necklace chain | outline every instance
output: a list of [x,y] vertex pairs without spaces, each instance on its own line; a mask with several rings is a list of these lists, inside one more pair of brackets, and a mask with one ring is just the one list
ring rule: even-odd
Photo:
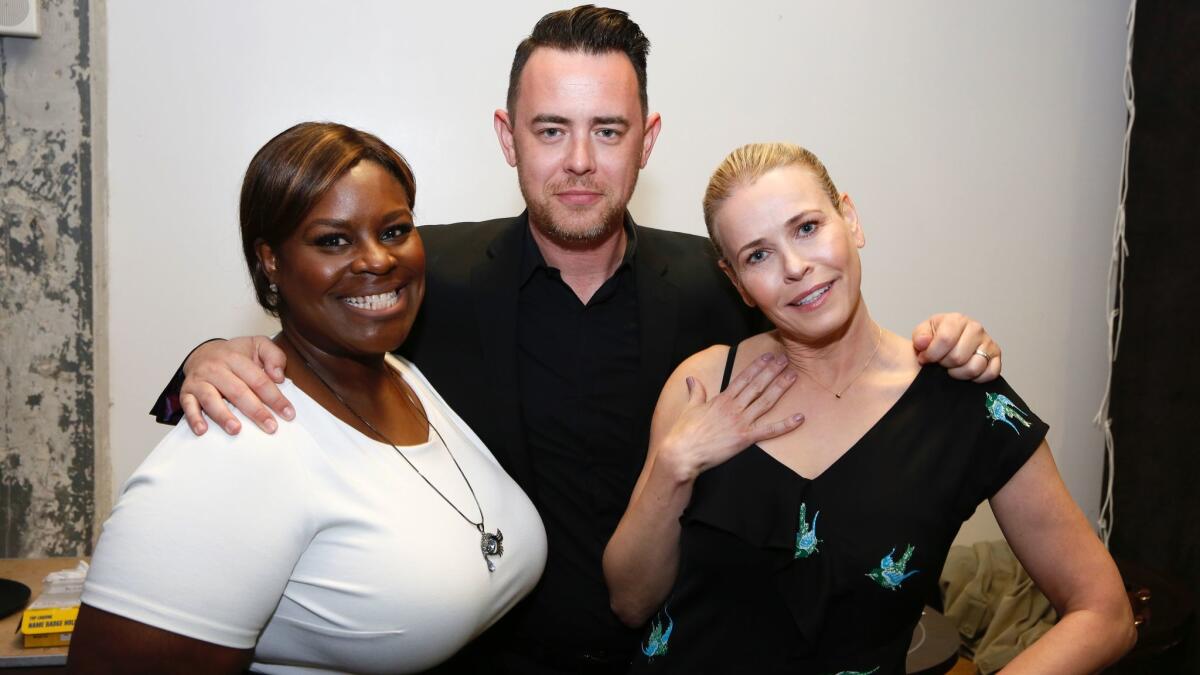
[[430,420],[419,403],[404,385],[403,379],[389,366],[385,365],[390,375],[389,379],[438,438],[455,466],[467,487],[479,512],[479,522],[473,521],[422,473],[400,448],[348,403],[336,389],[332,387],[313,366],[286,333],[282,333],[306,367],[339,402],[378,437],[392,447],[396,452],[431,489],[465,521],[477,530],[481,536],[481,548],[490,573],[495,570],[494,563],[486,556],[503,554],[503,535],[498,528],[494,535],[487,532],[484,512],[471,483],[438,429]]
[[821,382],[813,375],[802,369],[801,370],[806,376],[819,386],[840,400],[842,396],[863,374],[874,358],[880,348],[882,336],[882,326],[877,326],[878,330],[876,344],[871,354],[854,377],[839,391],[835,391]]

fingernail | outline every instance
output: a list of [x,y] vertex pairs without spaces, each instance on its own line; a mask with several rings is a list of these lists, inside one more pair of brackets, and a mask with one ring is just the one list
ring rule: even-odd
[[766,353],[761,356],[761,360],[764,362],[771,362],[774,358],[774,353]]
[[231,435],[237,434],[238,430],[238,423],[235,421],[229,421],[224,427],[225,431]]
[[797,373],[794,371],[789,371],[785,373],[785,378],[789,381],[794,381],[797,377]]
[[688,376],[685,380],[688,389],[690,393],[694,385],[694,380],[692,376]]
[[292,420],[295,415],[295,410],[290,406],[286,406],[282,412],[283,417],[288,420]]
[[277,430],[278,426],[277,422],[273,419],[269,419],[264,422],[264,427],[268,433],[273,433]]
[[803,422],[805,418],[803,414],[795,414],[792,419],[797,423],[799,423]]
[[277,367],[273,369],[273,376],[275,380],[280,381],[284,380],[284,373],[282,369]]

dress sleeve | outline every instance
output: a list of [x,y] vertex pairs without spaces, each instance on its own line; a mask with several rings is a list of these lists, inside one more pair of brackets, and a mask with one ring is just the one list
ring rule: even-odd
[[961,414],[967,418],[968,434],[973,431],[975,440],[970,468],[964,482],[963,494],[970,512],[981,502],[994,496],[1025,463],[1037,449],[1048,432],[1048,426],[1032,412],[1030,408],[1002,377],[992,382],[969,387]]
[[155,417],[156,422],[166,425],[176,425],[183,418],[184,414],[180,401],[181,388],[185,378],[183,367],[187,360],[195,350],[209,342],[224,338],[212,338],[199,344],[184,358],[179,367],[162,391],[150,410],[149,414]]
[[98,542],[82,597],[86,604],[145,624],[204,641],[236,648],[252,648],[278,603],[296,563],[315,533],[307,500],[309,475],[303,460],[313,440],[295,423],[282,423],[276,434],[266,435],[244,419],[240,435],[229,437],[216,428],[196,438],[184,424],[171,431],[127,482]]

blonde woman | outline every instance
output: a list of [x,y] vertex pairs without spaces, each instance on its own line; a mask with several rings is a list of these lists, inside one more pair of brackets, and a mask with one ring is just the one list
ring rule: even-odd
[[[925,599],[935,588],[948,549],[962,522],[987,498],[1015,552],[1062,617],[1054,629],[1010,664],[1010,672],[1087,673],[1111,663],[1131,647],[1136,635],[1117,569],[1065,489],[1044,439],[1047,427],[1002,379],[985,384],[952,380],[943,369],[919,365],[909,342],[873,322],[860,289],[864,230],[850,196],[838,192],[821,162],[803,147],[761,143],[734,150],[714,173],[703,201],[706,221],[724,271],[748,305],[760,307],[776,328],[733,345],[712,347],[684,361],[665,385],[654,416],[649,454],[627,510],[604,555],[613,608],[629,626],[650,622],[634,672],[903,673],[907,647]],[[757,360],[783,365],[780,378],[731,376]],[[807,422],[796,427],[780,411],[804,410]]]

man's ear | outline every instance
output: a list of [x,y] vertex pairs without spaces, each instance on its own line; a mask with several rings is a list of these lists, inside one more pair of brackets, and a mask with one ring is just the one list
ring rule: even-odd
[[754,300],[747,294],[736,273],[725,259],[723,258],[718,261],[718,265],[733,285],[745,304],[751,307],[756,307]]
[[865,245],[865,234],[860,223],[856,208],[851,198],[848,193],[842,193],[839,203],[839,209],[844,219],[850,227],[850,231],[858,248],[863,248]]
[[496,109],[494,112],[494,128],[503,153],[507,162],[511,167],[515,167],[517,163],[512,122],[509,112],[504,109]]
[[641,157],[640,168],[645,168],[648,162],[657,138],[661,130],[661,117],[659,113],[650,113],[646,118],[642,141],[643,144]]

